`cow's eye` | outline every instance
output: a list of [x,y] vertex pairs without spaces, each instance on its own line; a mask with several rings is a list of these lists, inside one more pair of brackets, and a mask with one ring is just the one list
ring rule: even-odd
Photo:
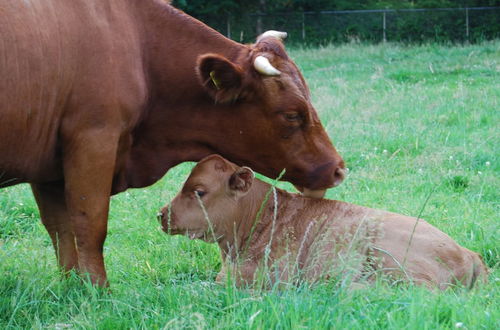
[[202,197],[205,195],[206,195],[206,191],[198,189],[194,191],[196,195],[201,198]]
[[294,122],[300,120],[301,118],[300,114],[297,112],[291,112],[289,113],[285,113],[283,114],[286,120],[292,122]]

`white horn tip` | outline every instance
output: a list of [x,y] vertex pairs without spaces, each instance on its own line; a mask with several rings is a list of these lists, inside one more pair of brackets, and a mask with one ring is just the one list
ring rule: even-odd
[[258,42],[262,39],[268,37],[274,37],[282,41],[287,37],[287,32],[283,32],[274,30],[268,30],[262,34],[257,38],[257,42]]
[[281,72],[275,68],[274,68],[270,62],[266,57],[262,56],[257,56],[254,61],[254,66],[257,71],[262,74],[269,76],[276,76],[281,74]]

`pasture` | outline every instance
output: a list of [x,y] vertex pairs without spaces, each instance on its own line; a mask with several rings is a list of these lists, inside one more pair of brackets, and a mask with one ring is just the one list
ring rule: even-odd
[[[51,242],[39,219],[38,211],[28,185],[22,185],[0,190],[0,328],[92,328],[105,329],[128,328],[220,328],[234,329],[307,328],[370,329],[387,328],[432,329],[441,328],[500,329],[500,163],[500,41],[476,45],[420,46],[350,44],[313,49],[291,49],[290,54],[302,70],[311,90],[313,101],[334,143],[350,169],[350,175],[341,186],[328,191],[326,197],[423,218],[454,238],[461,245],[480,253],[491,270],[488,283],[470,291],[460,288],[443,292],[435,292],[409,285],[391,286],[381,282],[372,287],[351,291],[340,281],[265,290],[241,290],[228,283],[220,286],[213,281],[221,265],[217,246],[177,236],[173,237],[162,233],[155,216],[159,209],[176,194],[194,164],[182,164],[169,172],[160,182],[149,188],[132,190],[113,197],[105,255],[112,292],[97,289],[73,276],[63,281],[58,273]],[[293,190],[291,185],[280,183],[280,187]]]

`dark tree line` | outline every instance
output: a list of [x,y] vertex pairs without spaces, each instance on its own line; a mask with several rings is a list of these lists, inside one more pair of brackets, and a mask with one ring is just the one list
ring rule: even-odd
[[[463,8],[479,7],[500,7],[500,0],[210,0],[173,0],[174,5],[228,36],[240,42],[250,42],[266,29],[275,29],[289,32],[288,43],[321,44],[343,42],[355,40],[372,42],[397,41],[414,43],[434,41],[439,42],[472,42],[500,38],[500,9],[467,11]],[[461,10],[430,11],[401,11],[381,13],[346,13],[335,11],[378,9],[416,9],[418,8],[462,8]],[[318,12],[322,11],[329,11],[328,14]]]
[[500,0],[423,0],[314,0],[219,0],[215,1],[199,0],[174,0],[173,4],[179,8],[194,16],[201,15],[225,14],[238,15],[252,13],[277,13],[301,11],[344,10],[373,9],[378,9],[387,8],[392,9],[415,8],[477,7],[488,6],[500,6]]

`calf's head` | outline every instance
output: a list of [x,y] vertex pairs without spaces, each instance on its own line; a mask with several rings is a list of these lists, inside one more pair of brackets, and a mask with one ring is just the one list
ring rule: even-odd
[[200,161],[195,167],[181,190],[169,205],[165,206],[161,211],[161,217],[162,229],[169,234],[186,234],[192,239],[199,238],[213,243],[223,233],[233,233],[232,227],[235,221],[240,221],[242,209],[239,200],[249,192],[254,180],[253,171],[247,167],[239,167],[217,155],[211,155]]
[[277,177],[282,170],[287,169],[283,179],[292,183],[305,193],[314,191],[316,196],[322,196],[325,189],[339,185],[344,178],[344,163],[331,142],[320,121],[317,113],[311,102],[309,90],[303,77],[294,62],[288,57],[282,42],[283,33],[272,31],[260,36],[255,44],[248,46],[231,60],[218,54],[207,54],[199,56],[197,70],[200,82],[217,107],[217,127],[204,143],[213,151],[238,164],[247,164],[258,172],[270,177]]

